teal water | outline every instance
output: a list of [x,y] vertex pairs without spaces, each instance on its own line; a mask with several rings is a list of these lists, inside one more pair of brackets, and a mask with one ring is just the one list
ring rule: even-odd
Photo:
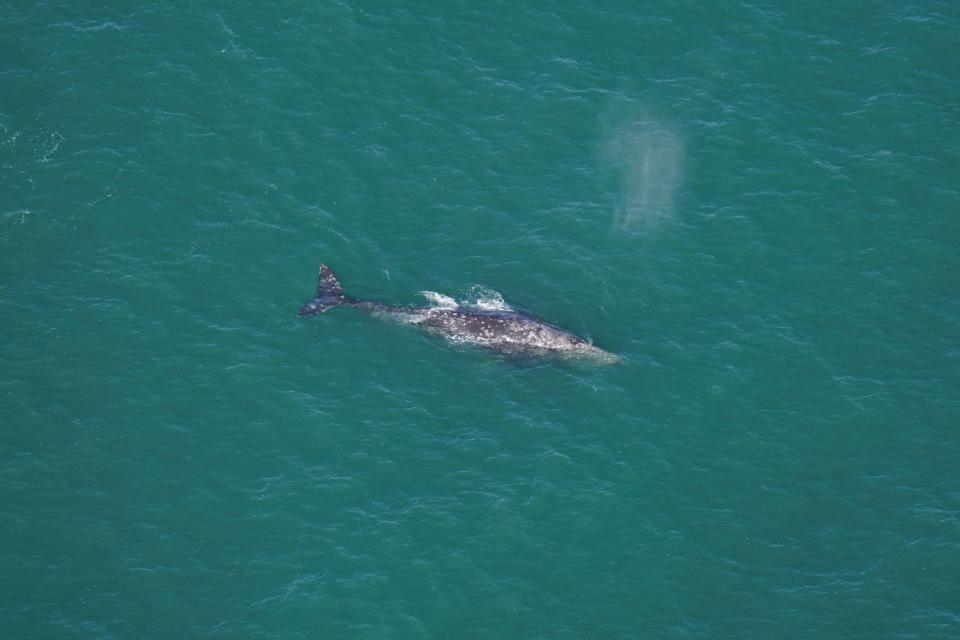
[[[0,283],[0,636],[13,638],[953,638],[960,636],[960,387],[960,217],[960,68],[956,61],[960,8],[950,1],[844,3],[695,3],[448,3],[433,8],[371,3],[4,3],[0,29]],[[293,316],[312,292],[320,259],[335,267],[350,294],[409,305],[423,289],[463,298],[483,287],[626,358],[613,367],[513,361],[446,343],[342,308],[304,321]]]

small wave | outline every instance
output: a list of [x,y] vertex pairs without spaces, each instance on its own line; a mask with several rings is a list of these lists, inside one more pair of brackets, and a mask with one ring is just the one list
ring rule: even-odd
[[432,291],[422,291],[418,294],[424,297],[435,306],[441,308],[452,309],[458,307],[458,303],[454,298]]
[[509,304],[505,302],[501,294],[495,290],[479,285],[475,285],[468,290],[466,296],[461,303],[465,306],[485,311],[513,311],[513,309]]
[[475,285],[469,288],[459,300],[449,296],[432,291],[420,291],[419,294],[428,300],[435,309],[450,309],[463,308],[484,311],[513,311],[512,307],[505,301],[499,292],[480,285]]

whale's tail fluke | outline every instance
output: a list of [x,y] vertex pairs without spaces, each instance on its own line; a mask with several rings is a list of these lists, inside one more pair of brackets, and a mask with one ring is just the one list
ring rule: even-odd
[[316,297],[307,302],[298,313],[300,317],[322,313],[330,308],[344,304],[355,302],[352,298],[345,296],[341,284],[332,270],[324,264],[320,265]]

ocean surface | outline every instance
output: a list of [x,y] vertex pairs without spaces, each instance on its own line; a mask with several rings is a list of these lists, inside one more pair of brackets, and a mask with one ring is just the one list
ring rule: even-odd
[[[0,2],[0,638],[527,639],[960,638],[960,4],[952,1],[756,2],[303,3],[279,2]],[[294,316],[314,291],[320,260],[336,269],[348,294],[395,304],[428,304],[442,295],[466,302],[503,300],[624,357],[615,365],[514,358],[457,345],[343,307],[305,320]]]

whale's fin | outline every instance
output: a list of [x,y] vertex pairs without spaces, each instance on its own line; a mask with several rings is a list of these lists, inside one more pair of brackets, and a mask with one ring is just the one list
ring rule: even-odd
[[342,286],[334,272],[326,265],[321,263],[319,266],[319,273],[317,289],[317,297],[336,295],[343,296],[343,291]]
[[342,287],[334,272],[326,265],[320,263],[317,291],[317,296],[306,303],[299,312],[297,316],[307,316],[321,313],[330,308],[355,301],[344,295]]

